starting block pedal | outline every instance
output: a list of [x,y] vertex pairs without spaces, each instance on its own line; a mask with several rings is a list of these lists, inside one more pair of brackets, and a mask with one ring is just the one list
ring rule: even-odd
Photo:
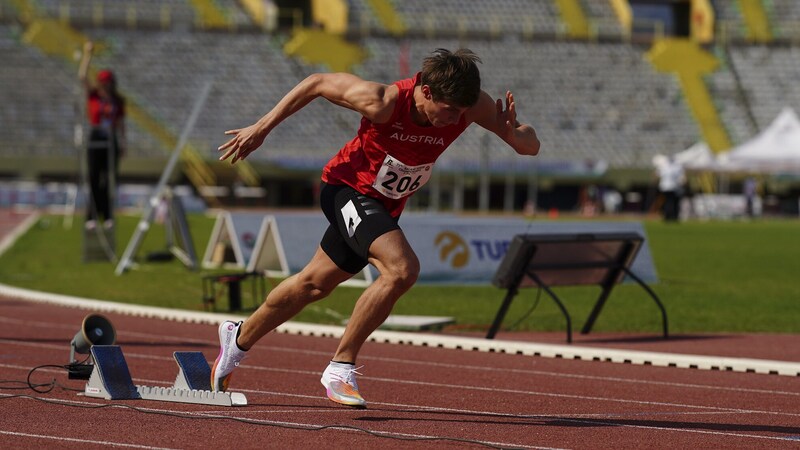
[[176,388],[194,390],[204,390],[211,391],[211,385],[210,381],[211,375],[211,370],[205,358],[201,352],[174,352],[173,356],[179,368],[179,372],[175,381],[174,386]]
[[174,352],[174,357],[179,369],[178,375],[172,387],[155,387],[134,385],[121,348],[115,345],[95,345],[90,348],[95,365],[83,395],[111,400],[139,399],[225,406],[242,406],[247,405],[245,394],[211,391],[210,383],[211,369],[201,352]]
[[85,388],[84,395],[92,397],[98,397],[112,400],[125,399],[137,399],[141,398],[133,382],[125,359],[119,346],[109,345],[95,345],[90,348],[94,363],[94,367]]

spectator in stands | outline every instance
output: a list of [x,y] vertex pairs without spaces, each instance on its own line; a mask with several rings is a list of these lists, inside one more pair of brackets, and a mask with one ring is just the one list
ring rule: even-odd
[[94,229],[100,220],[106,229],[113,227],[113,190],[117,177],[118,162],[124,153],[124,143],[125,129],[124,125],[125,107],[124,99],[117,90],[115,75],[109,70],[102,70],[97,73],[95,86],[91,82],[88,77],[93,51],[93,43],[89,40],[84,46],[79,71],[79,78],[85,89],[87,114],[90,128],[87,149],[87,158],[89,190],[85,224],[87,229]]
[[675,160],[674,156],[664,157],[660,158],[655,158],[656,162],[656,174],[658,178],[658,187],[663,199],[662,212],[664,220],[669,222],[678,220],[680,212],[680,204],[683,192],[685,179],[683,168],[681,164]]
[[357,274],[370,262],[382,274],[360,297],[332,359],[320,378],[329,399],[342,404],[360,407],[365,405],[356,382],[356,357],[365,340],[387,318],[395,303],[416,281],[419,271],[419,261],[398,224],[399,217],[409,196],[428,181],[436,159],[472,122],[494,133],[520,155],[537,155],[540,144],[533,128],[516,120],[516,104],[510,91],[504,98],[495,100],[480,88],[479,58],[470,50],[463,49],[453,52],[439,48],[423,62],[421,71],[413,77],[388,85],[364,80],[347,73],[314,74],[299,83],[269,112],[254,124],[244,128],[226,131],[232,138],[221,146],[221,160],[240,161],[260,147],[270,132],[284,120],[318,97],[362,114],[361,124],[356,136],[341,149],[323,169],[320,203],[329,224],[316,253],[306,267],[274,288],[256,312],[243,322],[225,321],[219,327],[220,351],[212,370],[212,389],[226,391],[231,373],[252,346],[261,338],[311,303],[327,296],[336,286]]

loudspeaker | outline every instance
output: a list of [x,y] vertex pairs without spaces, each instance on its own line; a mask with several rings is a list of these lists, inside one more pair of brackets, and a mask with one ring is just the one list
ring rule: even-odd
[[[80,330],[76,333],[71,342],[70,363],[73,368],[70,369],[70,378],[83,378],[84,372],[77,367],[75,356],[76,353],[83,354],[89,354],[90,350],[93,345],[112,345],[115,343],[116,335],[115,329],[111,323],[106,317],[96,314],[89,314],[83,320]],[[88,367],[87,372],[91,373],[91,365],[83,365]]]

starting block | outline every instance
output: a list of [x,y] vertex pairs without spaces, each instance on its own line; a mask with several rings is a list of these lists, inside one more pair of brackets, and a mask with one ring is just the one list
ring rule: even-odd
[[248,404],[244,394],[212,391],[210,384],[211,369],[201,352],[173,352],[179,371],[173,387],[155,387],[134,385],[125,359],[120,347],[115,345],[95,345],[90,348],[95,365],[84,391],[85,396],[115,400],[137,399],[226,406],[244,406]]

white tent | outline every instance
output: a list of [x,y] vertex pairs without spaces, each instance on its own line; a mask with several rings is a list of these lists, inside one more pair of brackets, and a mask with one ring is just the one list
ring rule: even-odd
[[690,169],[706,167],[714,163],[714,156],[707,144],[704,142],[698,142],[684,151],[677,153],[673,156],[675,162],[682,165],[686,169]]
[[765,173],[800,173],[800,120],[794,110],[789,107],[785,107],[772,123],[754,138],[732,149],[728,152],[718,155],[716,167],[723,170]]

